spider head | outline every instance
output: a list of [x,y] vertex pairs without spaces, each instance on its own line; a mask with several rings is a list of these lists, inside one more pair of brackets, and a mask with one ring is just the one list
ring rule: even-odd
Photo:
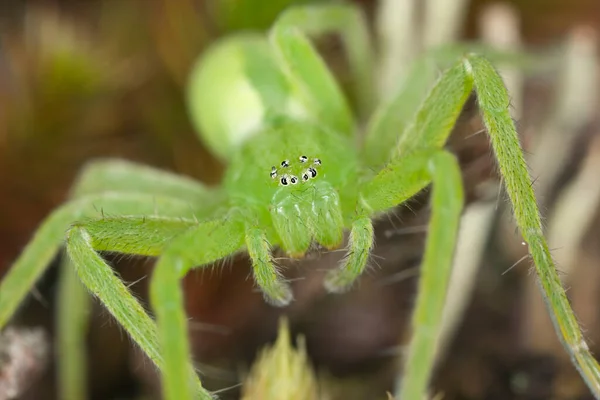
[[318,170],[322,163],[320,159],[316,157],[311,157],[304,155],[299,155],[296,160],[285,159],[279,162],[277,166],[273,165],[270,171],[270,178],[280,186],[293,186],[306,183],[316,178],[319,173]]
[[[308,179],[305,185],[299,183],[284,185],[274,194],[270,207],[270,212],[274,227],[280,239],[282,249],[292,257],[300,257],[304,255],[314,240],[329,249],[338,247],[342,241],[344,227],[339,195],[336,189],[326,180],[320,180],[312,182]],[[289,188],[292,184],[295,188]]]

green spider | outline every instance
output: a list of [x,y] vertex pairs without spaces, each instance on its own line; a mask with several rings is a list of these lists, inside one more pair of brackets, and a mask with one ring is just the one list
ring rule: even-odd
[[[412,327],[412,337],[396,398],[424,399],[434,364],[437,341],[463,203],[462,183],[458,163],[443,147],[467,99],[474,90],[518,224],[536,267],[542,288],[561,339],[595,396],[600,398],[600,369],[589,351],[565,295],[548,250],[530,180],[514,125],[508,111],[509,98],[499,74],[487,60],[472,54],[463,55],[431,84],[437,72],[428,57],[416,62],[404,88],[373,112],[371,46],[363,16],[358,9],[346,4],[291,8],[281,15],[267,35],[242,34],[224,39],[206,53],[192,74],[189,93],[191,114],[209,148],[229,163],[222,186],[211,188],[183,177],[126,162],[110,160],[92,163],[83,171],[73,191],[73,199],[52,213],[41,226],[0,285],[0,326],[4,326],[63,244],[80,281],[99,299],[162,372],[164,399],[177,400],[213,397],[202,386],[192,365],[180,281],[190,269],[205,266],[244,250],[250,254],[256,283],[269,302],[283,307],[292,300],[292,290],[278,272],[271,253],[276,246],[292,257],[300,257],[313,246],[340,247],[345,230],[350,232],[347,255],[342,264],[326,276],[325,285],[330,292],[347,291],[366,268],[373,243],[373,219],[386,214],[432,183],[432,211]],[[368,119],[364,136],[357,140],[358,125],[341,90],[306,35],[319,35],[328,32],[338,33],[345,44],[351,71],[355,74],[360,121]],[[98,253],[104,251],[158,257],[150,288],[150,299],[156,322],[148,314]],[[416,95],[433,86],[422,102]]]

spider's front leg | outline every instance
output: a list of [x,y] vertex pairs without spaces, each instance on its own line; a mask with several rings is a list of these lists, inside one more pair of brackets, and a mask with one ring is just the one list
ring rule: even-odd
[[187,317],[184,309],[183,296],[180,281],[191,268],[209,265],[224,258],[231,256],[245,247],[251,258],[255,280],[270,301],[279,304],[287,304],[292,299],[291,290],[279,277],[271,258],[269,245],[263,232],[247,221],[237,212],[233,211],[223,219],[201,223],[173,240],[159,259],[152,278],[150,287],[151,303],[156,315],[161,344],[162,355],[164,359],[163,378],[163,390],[164,398],[170,400],[193,400],[193,388],[189,387],[191,381],[187,367],[190,361],[190,351],[187,333]]
[[[377,211],[393,204],[377,204],[377,199],[392,198],[397,190],[405,190],[405,184],[412,182],[406,195],[413,193],[426,184],[428,179],[423,169],[413,169],[409,160],[426,149],[440,149],[445,143],[468,97],[475,90],[481,111],[514,212],[516,221],[534,262],[549,312],[553,317],[557,333],[595,397],[600,398],[600,368],[589,350],[566,296],[542,231],[541,220],[517,133],[509,111],[509,96],[499,75],[488,61],[475,55],[467,55],[442,75],[417,113],[413,124],[401,133],[396,146],[391,154],[391,161],[363,190],[364,208]],[[433,285],[439,274],[446,275],[449,264],[432,265],[428,268],[423,268],[413,323],[413,336],[399,394],[399,398],[420,399],[425,395],[426,385],[433,368],[434,355],[438,334],[432,327],[438,327],[442,316],[440,308],[430,308],[433,299],[443,299],[446,294],[446,283]],[[428,239],[426,257],[436,253],[451,254],[443,244],[434,246],[435,239]],[[430,226],[430,235],[439,235],[444,229]],[[434,192],[437,185],[447,185],[440,179],[438,183],[434,173]],[[373,130],[368,135],[377,135],[384,131]],[[434,193],[433,210],[435,214],[437,201]],[[453,179],[455,187],[459,187],[459,179]],[[438,202],[453,201],[453,196]],[[402,176],[395,166],[401,166]],[[453,241],[455,234],[448,233]],[[434,162],[430,161],[430,167],[434,167]],[[404,193],[398,200],[405,198]]]
[[[191,179],[151,167],[119,159],[100,159],[88,163],[83,169],[73,187],[71,197],[75,199],[92,196],[98,196],[108,192],[116,192],[143,195],[148,207],[142,205],[132,213],[178,217],[202,220],[216,217],[223,199],[223,192],[217,189],[207,187]],[[57,344],[61,357],[58,364],[58,386],[61,398],[84,398],[86,391],[86,358],[85,341],[90,311],[88,296],[79,278],[73,271],[75,266],[69,257],[63,257],[60,269],[57,318]],[[163,197],[174,199],[183,206],[174,208],[158,206],[154,200]],[[101,209],[108,215],[117,215],[118,211],[111,207]]]
[[[66,204],[52,213],[42,224],[31,241],[0,284],[0,326],[4,325],[28,291],[52,260],[62,245],[67,231],[67,250],[79,277],[86,287],[99,299],[142,349],[159,367],[163,367],[155,324],[125,285],[94,250],[119,251],[123,253],[156,256],[170,239],[189,228],[189,223],[196,224],[188,202],[159,195],[153,197],[143,194],[131,193],[107,192],[100,194],[83,196]],[[115,215],[139,215],[137,219],[133,217],[90,219],[98,217],[99,209]],[[76,221],[83,221],[71,226]]]
[[158,196],[151,198],[147,196],[134,193],[125,194],[116,192],[107,192],[102,194],[84,196],[60,207],[44,220],[31,241],[24,249],[0,284],[0,327],[4,326],[22,302],[29,291],[55,257],[63,243],[65,232],[73,222],[81,219],[97,217],[101,210],[120,215],[135,215],[141,213],[148,215],[155,214],[173,216],[192,216],[188,203],[175,199]]
[[185,312],[181,280],[192,267],[207,265],[236,253],[243,247],[243,226],[238,219],[227,219],[201,223],[173,240],[168,246],[157,262],[150,284],[150,301],[156,317],[164,366],[162,370],[162,389],[164,398],[168,400],[193,400],[195,391],[191,385],[190,372],[188,368],[191,362],[187,323],[188,318]]
[[373,239],[373,230],[370,217],[391,209],[409,199],[431,182],[433,189],[431,200],[432,208],[425,251],[421,267],[417,304],[413,317],[413,334],[403,379],[401,399],[420,399],[424,396],[435,354],[437,337],[440,329],[442,312],[449,279],[460,217],[463,205],[463,192],[459,166],[457,161],[453,155],[443,150],[434,149],[418,151],[392,162],[379,174],[361,188],[358,208],[358,217],[352,225],[348,257],[343,265],[337,270],[330,271],[325,284],[330,291],[340,291],[350,286],[364,270]]
[[416,305],[412,318],[412,338],[410,343],[398,398],[403,399],[419,399],[424,398],[437,351],[437,339],[441,330],[442,317],[452,266],[464,196],[459,165],[454,155],[442,150],[421,150],[392,162],[363,189],[362,206],[375,212],[389,209],[407,200],[432,181],[431,212],[424,255],[420,269],[420,275]]

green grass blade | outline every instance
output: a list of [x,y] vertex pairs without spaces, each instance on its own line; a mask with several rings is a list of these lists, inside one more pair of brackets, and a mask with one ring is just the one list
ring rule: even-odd
[[535,265],[541,289],[558,335],[580,373],[595,397],[600,399],[600,367],[592,355],[569,303],[543,234],[541,219],[516,129],[509,113],[510,100],[501,78],[491,64],[481,57],[471,56],[464,63],[466,71],[472,75],[477,92],[479,105],[488,131],[508,195],[512,203],[516,222],[526,242]]

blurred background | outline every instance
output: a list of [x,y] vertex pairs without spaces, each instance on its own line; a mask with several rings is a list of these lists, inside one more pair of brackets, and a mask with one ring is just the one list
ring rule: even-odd
[[[196,59],[216,38],[241,29],[266,29],[283,7],[300,1],[284,0],[2,0],[0,4],[0,279],[5,273],[44,217],[65,200],[76,173],[86,161],[98,157],[120,157],[172,171],[216,185],[225,167],[203,147],[192,127],[183,98],[189,72]],[[286,276],[294,280],[295,303],[283,310],[267,306],[249,278],[248,260],[242,255],[225,268],[191,272],[184,282],[194,356],[206,366],[204,382],[224,398],[238,399],[244,375],[260,348],[276,338],[278,318],[287,314],[293,334],[305,335],[308,354],[332,399],[382,399],[393,387],[396,363],[404,348],[429,209],[426,192],[396,211],[396,217],[377,223],[377,264],[351,293],[333,296],[322,292],[323,271],[337,264],[339,252],[286,265]],[[532,171],[549,238],[571,300],[593,350],[600,354],[600,315],[597,290],[600,286],[600,150],[599,57],[600,3],[596,0],[513,0],[500,3],[484,0],[456,1],[453,40],[482,40],[493,46],[546,55],[548,64],[523,73],[503,69],[513,95],[512,107]],[[532,269],[515,228],[475,105],[468,103],[448,145],[461,161],[468,200],[456,264],[463,266],[453,282],[452,314],[446,327],[442,357],[435,378],[435,391],[445,399],[591,399],[557,339],[536,287]],[[87,336],[89,399],[158,399],[155,370],[100,305],[94,304]],[[19,399],[57,399],[54,313],[57,293],[57,265],[50,267],[12,323],[16,326],[40,328],[44,334],[37,345],[48,347],[20,390]],[[152,259],[112,259],[115,268],[141,299],[145,299]],[[383,29],[396,14],[380,12],[394,2],[361,0],[374,35],[383,32],[391,40],[403,30]],[[351,81],[338,40],[326,37],[318,46],[345,88]],[[425,22],[398,14],[395,27],[420,26]]]

